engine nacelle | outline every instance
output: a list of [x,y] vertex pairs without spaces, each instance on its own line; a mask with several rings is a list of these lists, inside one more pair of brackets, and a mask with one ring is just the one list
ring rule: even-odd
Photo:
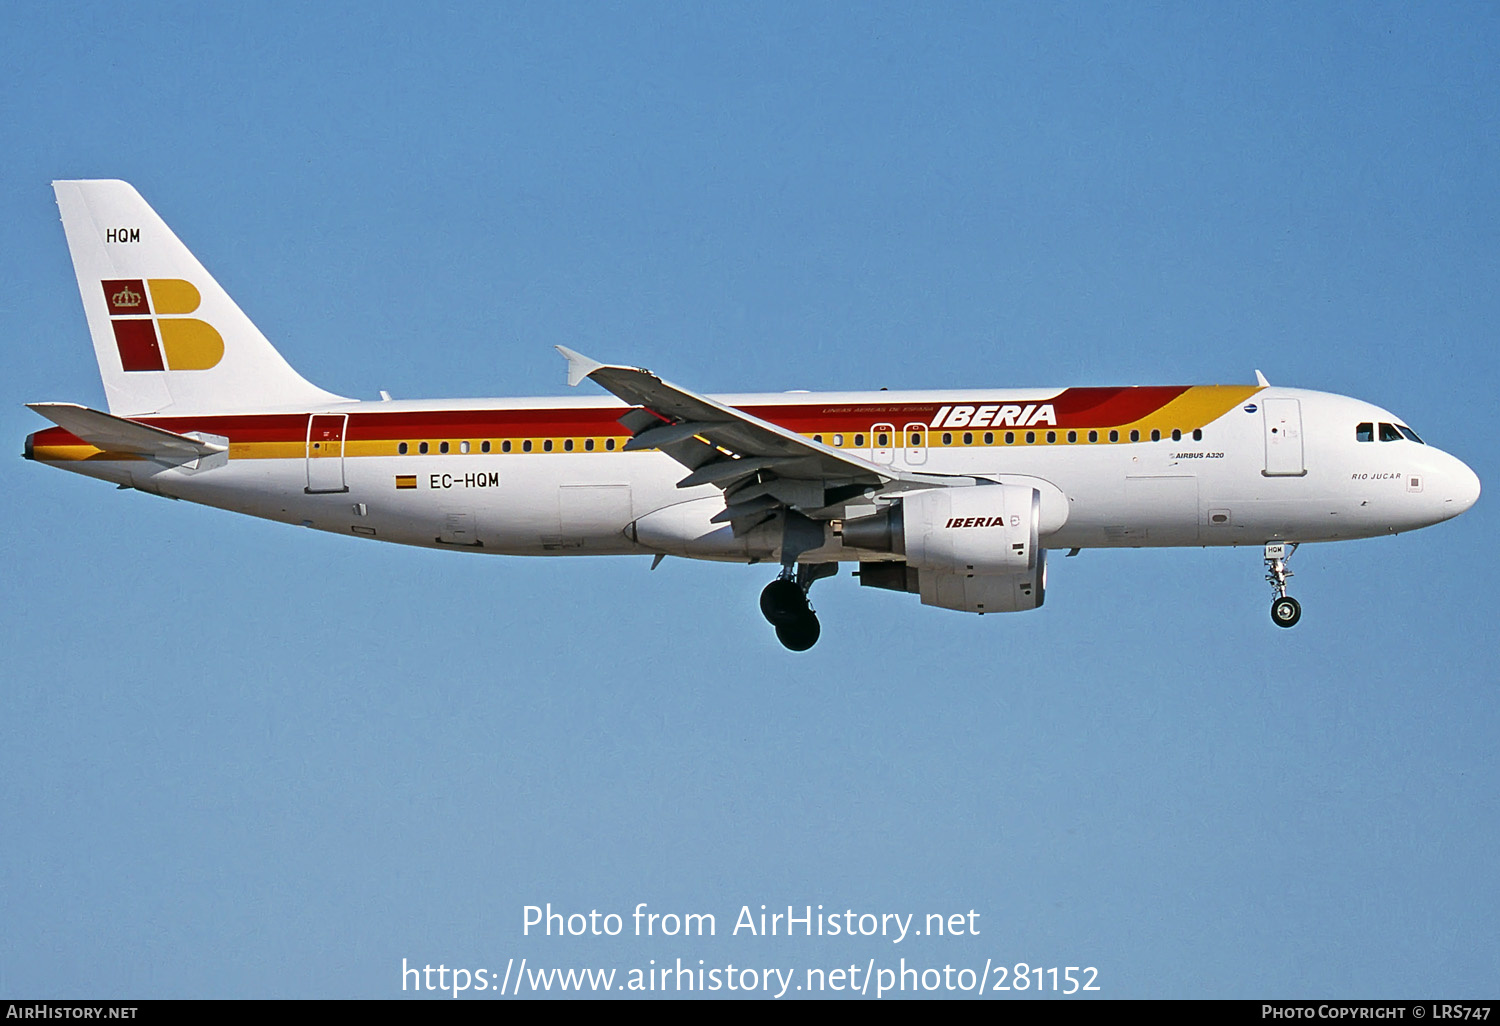
[[923,604],[977,613],[1021,611],[1039,608],[1044,603],[1046,578],[1045,550],[1041,550],[1034,569],[1010,574],[976,575],[916,569],[899,562],[862,563],[859,575],[861,585],[918,594]]
[[922,604],[978,613],[1029,610],[1043,604],[1045,591],[1045,550],[1038,544],[1042,520],[1040,490],[1022,485],[995,484],[930,490],[907,495],[880,514],[844,523],[841,541],[848,547],[903,556],[905,562],[861,563],[861,585],[920,594]]
[[919,592],[922,604],[963,611],[982,613],[1020,611],[1039,608],[1044,602],[1046,577],[1045,550],[1038,554],[1036,566],[1032,570],[1008,575],[968,575],[919,571]]
[[1036,570],[1040,553],[1041,499],[1038,489],[1017,485],[999,484],[937,489],[909,494],[880,514],[844,522],[841,533],[844,546],[903,556],[907,565],[922,571],[976,576],[1024,574]]

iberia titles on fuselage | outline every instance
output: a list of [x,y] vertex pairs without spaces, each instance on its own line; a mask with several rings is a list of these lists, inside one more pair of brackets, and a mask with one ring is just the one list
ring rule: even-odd
[[571,385],[591,380],[613,396],[459,401],[349,400],[313,386],[295,372],[130,186],[120,181],[54,183],[110,412],[64,403],[32,404],[57,425],[27,438],[27,458],[140,490],[337,533],[413,545],[515,555],[650,554],[781,565],[761,608],[788,648],[808,648],[820,630],[806,596],[813,582],[855,561],[863,585],[919,594],[925,604],[980,613],[1035,608],[1044,601],[1046,549],[1113,546],[1264,545],[1278,624],[1295,623],[1301,608],[1285,594],[1286,558],[1297,543],[1386,535],[1437,523],[1471,507],[1480,483],[1464,463],[1424,442],[1395,415],[1358,399],[1268,385],[1133,387],[704,396],[629,366],[605,365],[563,348]]

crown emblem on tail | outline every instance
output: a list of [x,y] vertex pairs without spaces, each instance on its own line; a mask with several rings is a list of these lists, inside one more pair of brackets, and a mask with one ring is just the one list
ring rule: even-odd
[[208,370],[218,365],[224,354],[224,339],[211,324],[203,320],[179,315],[195,312],[200,304],[201,294],[192,283],[182,279],[109,279],[100,281],[123,371],[189,371]]

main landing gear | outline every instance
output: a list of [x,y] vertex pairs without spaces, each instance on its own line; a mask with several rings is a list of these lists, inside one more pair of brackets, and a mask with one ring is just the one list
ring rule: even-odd
[[1300,543],[1267,543],[1263,554],[1267,570],[1266,578],[1277,595],[1271,606],[1271,618],[1276,625],[1283,628],[1290,628],[1300,620],[1301,608],[1299,601],[1287,595],[1287,580],[1293,575],[1288,566],[1288,561]]
[[799,564],[794,573],[791,567],[786,567],[778,578],[765,587],[760,598],[760,606],[765,619],[774,626],[779,641],[789,650],[800,652],[811,648],[818,640],[821,630],[819,621],[808,600],[808,590],[815,581],[837,572],[837,564]]

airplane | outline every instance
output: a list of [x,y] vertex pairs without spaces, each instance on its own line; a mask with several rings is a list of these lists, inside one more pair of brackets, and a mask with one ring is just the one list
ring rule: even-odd
[[546,556],[629,555],[673,556],[780,567],[761,595],[761,612],[788,650],[812,648],[822,629],[808,596],[813,584],[853,562],[861,586],[917,595],[924,605],[982,614],[1036,609],[1045,602],[1047,551],[1104,547],[1261,546],[1276,626],[1298,623],[1302,607],[1288,592],[1289,559],[1299,544],[1389,535],[1436,524],[1468,511],[1481,493],[1476,473],[1380,407],[1341,395],[1271,385],[1258,370],[1254,385],[1094,387],[701,395],[638,368],[599,362],[560,345],[570,387],[589,380],[610,395],[438,401],[348,399],[311,384],[293,369],[131,185],[114,179],[53,182],[109,410],[59,402],[28,404],[55,425],[26,437],[25,458],[148,493],[354,537],[473,553]]

